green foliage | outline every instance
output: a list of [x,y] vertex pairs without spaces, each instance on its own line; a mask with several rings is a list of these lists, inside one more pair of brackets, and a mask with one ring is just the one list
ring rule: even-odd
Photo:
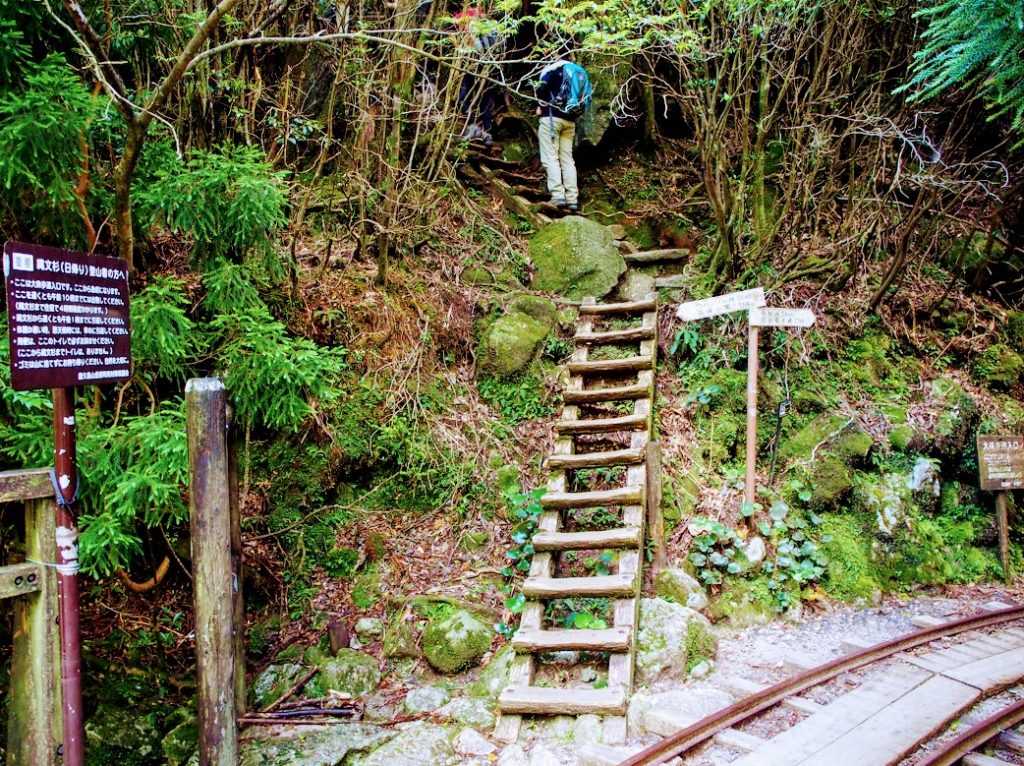
[[553,408],[547,397],[547,393],[541,383],[536,377],[527,375],[514,380],[502,380],[490,379],[480,381],[479,386],[480,395],[483,400],[499,409],[505,422],[512,425],[528,420],[540,419],[552,414]]
[[737,560],[739,538],[736,531],[718,522],[702,518],[695,518],[690,521],[690,526],[698,532],[694,539],[688,561],[695,569],[699,578],[708,586],[720,585],[726,575],[737,574],[742,571],[741,558]]
[[[36,390],[16,391],[10,386],[10,367],[9,344],[5,341],[0,341],[0,466],[11,469],[34,468],[50,465],[52,461],[52,399],[49,392]],[[6,313],[0,316],[0,337],[6,338],[8,334]]]
[[986,101],[992,119],[1007,115],[1011,118],[1011,130],[1018,134],[1018,144],[1024,140],[1024,7],[1018,0],[937,0],[920,9],[915,15],[928,23],[921,35],[922,49],[915,53],[911,79],[901,90],[916,89],[912,99],[921,100],[933,98],[954,87],[976,88]]
[[282,263],[274,256],[273,237],[286,224],[285,209],[284,173],[274,171],[258,148],[242,146],[224,146],[211,151],[196,150],[190,160],[179,167],[165,166],[156,171],[153,182],[138,190],[137,197],[140,221],[155,222],[161,218],[169,230],[192,238],[194,245],[193,257],[199,264],[221,258],[239,263],[250,255],[257,255],[268,273],[276,277],[283,275]]
[[[81,144],[98,105],[61,55],[52,55],[40,63],[26,67],[23,89],[0,91],[0,202],[18,212],[18,226],[40,238],[67,245],[83,243],[83,230],[69,210],[75,199],[74,192],[84,159]],[[14,67],[18,63],[16,58],[5,62],[0,58],[0,66]]]
[[142,550],[137,526],[140,522],[149,527],[178,524],[186,520],[188,512],[183,490],[187,483],[188,457],[183,401],[176,400],[158,408],[153,414],[125,418],[117,426],[88,432],[79,442],[79,462],[83,484],[89,491],[82,493],[80,552],[83,571],[94,577],[109,575],[114,569],[127,566],[132,555]]
[[606,598],[579,597],[549,600],[545,607],[545,618],[548,622],[561,625],[567,628],[584,629],[602,629],[607,628],[611,610],[611,601]]
[[273,318],[265,306],[246,313],[216,316],[210,325],[222,338],[217,354],[223,368],[225,385],[231,393],[241,420],[284,431],[297,431],[320,403],[327,402],[338,394],[332,383],[344,369],[345,348],[329,349],[319,347],[308,339],[289,336],[283,324]]
[[[542,487],[524,493],[515,488],[505,496],[510,518],[513,520],[512,539],[513,545],[505,554],[510,563],[501,570],[507,581],[505,589],[509,596],[505,601],[505,608],[513,613],[520,613],[527,602],[523,593],[513,594],[515,577],[529,571],[532,557],[535,551],[532,540],[537,531],[540,517],[543,511],[540,501],[547,489]],[[494,625],[494,630],[508,639],[515,630],[502,621]]]
[[189,303],[181,281],[168,277],[157,277],[138,294],[131,296],[132,336],[132,356],[134,364],[134,373],[151,384],[156,377],[176,382],[184,378],[194,358],[198,346],[195,325],[186,313]]

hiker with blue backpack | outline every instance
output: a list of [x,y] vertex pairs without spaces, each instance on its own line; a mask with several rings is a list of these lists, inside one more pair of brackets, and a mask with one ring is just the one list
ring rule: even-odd
[[592,90],[587,72],[579,65],[571,61],[560,59],[541,70],[536,90],[538,105],[536,113],[539,117],[538,136],[541,162],[546,172],[551,204],[572,211],[579,210],[579,192],[573,150],[576,122],[591,104]]

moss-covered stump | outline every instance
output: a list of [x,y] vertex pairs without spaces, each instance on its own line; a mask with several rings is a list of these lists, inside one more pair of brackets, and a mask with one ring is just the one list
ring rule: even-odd
[[580,216],[567,216],[543,228],[530,242],[529,253],[536,270],[533,287],[538,290],[562,294],[573,300],[580,300],[589,296],[601,298],[613,289],[626,268],[625,262],[615,246],[608,228]]
[[423,632],[423,653],[428,662],[436,669],[444,673],[453,673],[474,666],[489,649],[493,635],[489,627],[467,610],[457,609],[445,618],[431,621]]
[[453,731],[446,727],[426,722],[416,722],[366,756],[362,756],[351,759],[351,766],[454,766],[462,761],[455,753],[452,741],[454,735]]
[[636,647],[636,669],[641,683],[650,683],[662,677],[684,678],[690,668],[702,661],[714,657],[717,650],[717,641],[711,632],[710,624],[706,618],[695,610],[658,598],[641,600],[639,625]]
[[337,766],[350,763],[361,753],[395,736],[394,732],[380,727],[362,723],[352,723],[341,726],[279,726],[269,730],[264,727],[254,727],[246,730],[241,739],[239,762],[240,766]]
[[516,312],[499,317],[485,332],[480,342],[477,352],[477,368],[480,375],[499,379],[508,379],[524,371],[537,355],[544,340],[550,331],[549,325],[525,314]]
[[508,681],[516,654],[510,643],[497,651],[480,673],[477,679],[466,688],[466,695],[473,698],[492,700],[496,700],[504,688],[508,685]]
[[342,648],[334,658],[325,661],[317,675],[316,682],[322,692],[337,691],[357,697],[374,691],[381,682],[381,674],[377,661],[372,656],[353,649]]
[[107,764],[111,766],[143,766],[163,763],[160,732],[147,712],[112,704],[101,704],[85,723],[86,754],[88,762]]

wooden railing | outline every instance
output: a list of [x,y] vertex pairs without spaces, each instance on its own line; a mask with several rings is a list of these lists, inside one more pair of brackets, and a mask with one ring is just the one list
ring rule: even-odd
[[0,472],[0,503],[20,503],[24,505],[25,525],[24,562],[0,567],[0,599],[14,598],[13,648],[9,694],[7,766],[51,766],[58,763],[58,752],[62,742],[62,729],[57,582],[54,570],[45,564],[57,561],[54,492],[48,469]]

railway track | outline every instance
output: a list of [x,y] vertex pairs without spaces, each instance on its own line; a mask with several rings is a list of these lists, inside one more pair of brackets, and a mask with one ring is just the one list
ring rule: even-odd
[[[890,641],[871,646],[810,669],[750,695],[706,718],[690,723],[679,721],[681,728],[663,740],[619,762],[619,766],[653,766],[681,756],[714,739],[744,753],[735,759],[720,761],[738,766],[890,766],[903,760],[973,706],[1024,679],[1024,630],[1007,625],[1024,617],[1024,606],[1014,606],[924,628]],[[1019,745],[1024,753],[1024,737],[1000,733],[1024,719],[1024,705],[1017,704],[959,732],[936,750],[916,759],[915,766],[944,766],[961,762],[970,766],[995,766],[1022,761],[994,759],[974,751],[995,739],[1007,747]],[[861,686],[826,705],[818,705],[799,695],[836,677],[886,661],[885,671],[871,675]],[[783,703],[808,713],[799,723],[769,739],[761,739],[737,728]],[[934,641],[982,629],[991,630],[952,647],[934,648]],[[907,652],[931,644],[931,651],[915,656]],[[605,755],[591,762],[616,763]]]

